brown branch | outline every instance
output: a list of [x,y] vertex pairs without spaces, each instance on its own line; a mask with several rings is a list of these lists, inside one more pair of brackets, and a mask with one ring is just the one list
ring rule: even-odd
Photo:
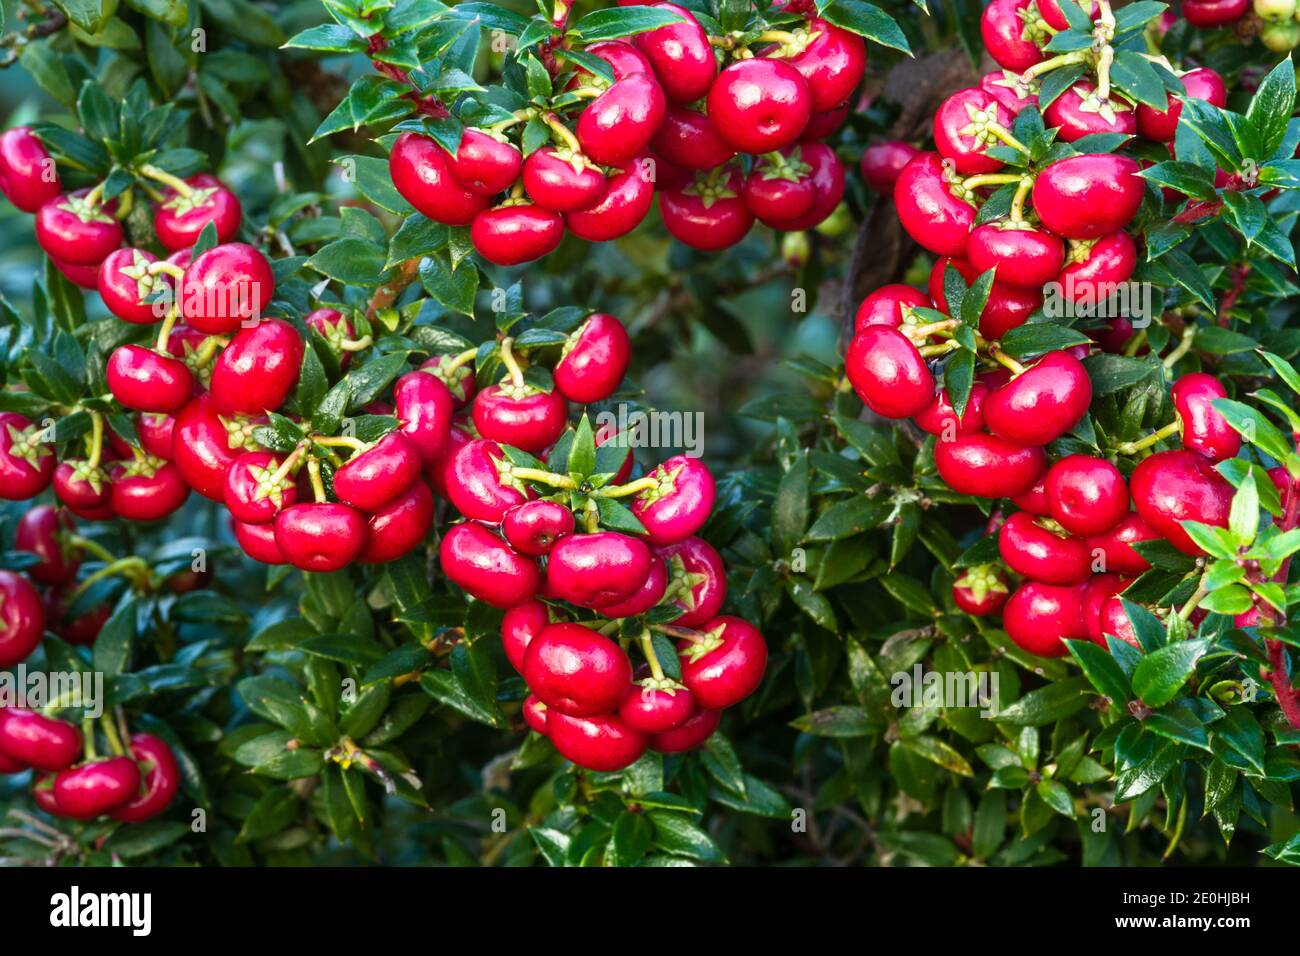
[[420,257],[405,260],[399,267],[397,276],[393,280],[378,287],[371,298],[366,311],[367,320],[373,320],[379,312],[390,307],[415,280],[419,274]]

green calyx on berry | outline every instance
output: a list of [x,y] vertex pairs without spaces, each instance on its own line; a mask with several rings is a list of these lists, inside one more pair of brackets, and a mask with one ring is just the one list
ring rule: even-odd
[[969,591],[976,602],[983,602],[990,593],[1007,593],[1009,589],[1002,576],[998,565],[990,563],[971,567],[967,569],[966,573],[955,581],[954,586]]
[[788,156],[776,151],[764,154],[760,174],[764,180],[781,179],[796,182],[812,173],[812,166],[802,161],[800,150],[797,148]]
[[111,224],[114,220],[104,212],[97,195],[91,194],[84,196],[69,195],[59,204],[59,208],[75,216],[84,223],[98,223]]
[[39,469],[41,460],[54,454],[49,447],[41,438],[42,428],[38,425],[32,425],[20,430],[10,423],[7,428],[11,444],[8,453],[11,457],[25,462],[35,469]]
[[218,190],[214,187],[192,188],[185,194],[177,194],[163,203],[163,208],[174,211],[180,215],[185,215],[208,205],[211,198]]
[[637,495],[638,499],[651,503],[671,494],[675,491],[675,481],[685,466],[680,464],[669,471],[658,469],[659,475],[651,474],[646,477],[655,483],[652,487],[644,487]]
[[687,611],[694,611],[697,606],[695,591],[696,587],[707,582],[709,578],[707,574],[687,571],[681,555],[674,555],[669,562],[669,579],[661,603],[679,602]]
[[232,451],[240,449],[251,451],[259,450],[262,446],[256,440],[253,433],[257,425],[252,421],[241,416],[232,417],[217,416],[227,433],[227,447]]
[[704,208],[708,209],[716,202],[723,199],[732,199],[737,197],[737,193],[729,187],[729,172],[722,167],[718,167],[705,174],[697,174],[694,183],[684,189],[683,193],[699,198]]
[[679,651],[679,655],[692,664],[697,662],[703,657],[721,647],[723,643],[723,635],[726,629],[725,624],[720,624],[708,632],[701,630],[697,632],[699,636]]

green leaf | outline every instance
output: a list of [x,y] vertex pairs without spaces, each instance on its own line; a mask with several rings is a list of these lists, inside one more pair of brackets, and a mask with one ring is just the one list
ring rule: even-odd
[[1208,650],[1208,642],[1204,640],[1191,640],[1173,643],[1150,653],[1139,662],[1132,678],[1133,690],[1144,703],[1153,708],[1160,708],[1173,699],[1194,673],[1197,663]]
[[772,508],[772,530],[773,552],[779,557],[788,559],[803,538],[807,525],[809,509],[809,462],[806,452],[798,457],[782,477]]
[[804,715],[791,722],[791,726],[802,732],[824,737],[839,738],[865,737],[879,730],[867,717],[862,708],[851,706],[836,706]]
[[1288,125],[1295,107],[1296,93],[1295,66],[1289,55],[1269,72],[1260,83],[1246,112],[1246,119],[1252,125],[1261,145],[1261,155],[1252,158],[1259,162],[1272,158],[1285,139]]
[[856,0],[818,0],[817,7],[821,16],[829,22],[859,35],[880,45],[911,55],[911,49],[906,36],[893,18],[873,4]]
[[1110,654],[1090,641],[1068,640],[1065,643],[1071,654],[1083,670],[1085,675],[1099,692],[1117,703],[1122,703],[1132,698],[1133,692],[1129,679]]
[[1000,711],[994,719],[999,722],[1018,727],[1039,727],[1070,715],[1087,705],[1089,699],[1088,682],[1083,676],[1065,679],[1031,692]]
[[674,11],[636,6],[625,6],[595,10],[583,16],[571,28],[570,33],[587,44],[603,40],[617,39],[675,24],[684,22],[684,18]]

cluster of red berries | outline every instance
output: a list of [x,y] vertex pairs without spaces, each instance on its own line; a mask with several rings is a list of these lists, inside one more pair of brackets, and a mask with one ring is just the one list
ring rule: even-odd
[[123,823],[142,823],[164,813],[180,789],[180,771],[171,747],[161,738],[147,733],[132,734],[124,744],[116,728],[102,725],[117,754],[99,758],[75,724],[31,710],[0,707],[0,775],[33,770],[33,799],[39,807],[54,816],[78,820],[92,820],[104,817]]
[[[979,616],[1001,610],[1006,630],[1017,644],[1041,656],[1065,654],[1062,639],[1090,638],[1104,645],[1104,633],[1135,641],[1117,594],[1150,565],[1131,545],[1163,537],[1186,554],[1202,553],[1180,524],[1188,519],[1226,527],[1233,489],[1212,465],[1237,454],[1241,439],[1211,403],[1228,395],[1220,380],[1202,372],[1185,375],[1172,386],[1177,421],[1131,449],[1135,454],[1180,431],[1184,449],[1150,454],[1127,479],[1115,462],[1077,453],[1050,463],[1044,446],[1072,431],[1089,411],[1093,385],[1081,360],[1095,347],[1118,352],[1134,333],[1127,319],[1114,319],[1093,345],[1051,351],[1024,365],[1002,352],[998,342],[1045,304],[1045,287],[1053,283],[1068,300],[1098,303],[1133,275],[1138,244],[1126,230],[1141,205],[1144,189],[1137,160],[1115,153],[1074,154],[1053,160],[1035,172],[1008,169],[992,147],[1030,152],[1011,131],[1018,112],[1037,103],[1034,65],[1047,62],[1041,44],[1068,24],[1054,0],[995,0],[984,10],[983,39],[1002,69],[945,99],[933,121],[936,152],[922,152],[903,142],[869,147],[861,162],[868,185],[892,193],[902,225],[911,237],[936,256],[927,291],[890,284],[868,295],[857,312],[845,370],[857,394],[873,412],[889,419],[910,418],[935,437],[934,458],[940,477],[960,494],[1011,501],[1018,510],[1000,523],[999,550],[1004,564],[973,567],[956,583],[954,599],[963,610]],[[1165,144],[1173,139],[1183,104],[1171,100],[1165,112],[1098,95],[1097,85],[1082,79],[1048,105],[1043,117],[1059,141],[1070,143],[1099,132],[1137,134]],[[989,366],[975,375],[960,415],[929,365],[957,348],[962,319],[947,315],[949,269],[969,284],[993,271],[975,342]],[[1224,105],[1224,85],[1216,73],[1203,68],[1181,75],[1189,95]],[[1015,187],[1005,215],[985,220],[977,217],[991,187]],[[1013,595],[1007,569],[1025,580]]]
[[[397,189],[422,215],[446,225],[469,226],[473,246],[487,261],[506,266],[534,260],[556,249],[567,230],[587,241],[607,241],[629,233],[647,216],[658,188],[663,222],[676,238],[699,249],[721,249],[741,241],[756,220],[786,232],[810,228],[828,217],[843,197],[844,171],[833,150],[818,141],[838,129],[848,115],[850,97],[865,74],[866,54],[862,38],[811,15],[797,30],[761,33],[756,54],[718,37],[718,48],[690,11],[669,2],[649,5],[679,15],[682,20],[623,40],[596,42],[584,51],[605,61],[614,77],[612,83],[578,66],[564,88],[564,99],[585,104],[570,128],[559,113],[526,111],[488,128],[465,128],[454,154],[421,133],[403,132],[390,153],[390,173]],[[508,131],[529,120],[543,121],[554,141],[525,154],[508,138]],[[728,50],[736,59],[719,71]],[[737,154],[751,154],[752,162],[742,162]]]

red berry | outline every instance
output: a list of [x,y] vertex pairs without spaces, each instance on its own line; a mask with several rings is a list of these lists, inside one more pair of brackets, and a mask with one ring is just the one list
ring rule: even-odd
[[684,686],[670,679],[659,681],[638,672],[638,680],[629,687],[627,695],[619,708],[619,717],[632,728],[647,734],[665,733],[680,726],[695,712],[696,706],[693,696]]
[[1004,628],[1013,642],[1026,651],[1044,657],[1060,657],[1068,653],[1063,640],[1077,640],[1086,637],[1082,608],[1082,593],[1079,587],[1060,587],[1031,581],[1021,585],[1004,606],[1002,616]]
[[419,479],[421,462],[417,447],[398,430],[384,436],[367,449],[358,452],[335,472],[333,482],[334,491],[339,500],[362,511],[374,513],[408,490],[412,483]]
[[536,500],[519,505],[506,513],[502,522],[502,534],[518,552],[535,557],[549,553],[558,540],[573,533],[575,526],[573,514],[567,507],[554,501]]
[[141,784],[141,777],[136,763],[128,757],[120,756],[95,760],[60,772],[54,780],[53,793],[60,815],[74,819],[89,820],[102,816],[133,801],[138,796]]
[[646,529],[647,541],[656,546],[670,545],[695,535],[708,520],[716,497],[715,482],[710,471],[699,459],[680,455],[672,457],[652,470],[647,477],[655,480],[658,484],[637,494],[630,508]]
[[170,251],[188,250],[196,243],[204,228],[210,223],[215,227],[218,243],[229,243],[237,235],[242,219],[242,208],[236,195],[216,178],[208,174],[200,174],[185,180],[191,190],[189,196],[183,196],[169,188],[154,215],[154,229],[162,245]]
[[933,133],[937,149],[941,155],[953,163],[957,172],[963,176],[996,171],[1004,165],[1002,161],[987,155],[987,148],[1003,144],[993,130],[1009,130],[1014,121],[1014,116],[996,97],[980,88],[970,87],[955,92],[942,102],[934,118]]
[[[1064,30],[1069,28],[1069,22],[1060,7],[1059,0],[1036,0],[1037,11],[1045,23],[1055,30]],[[1094,21],[1100,17],[1101,11],[1100,5],[1093,0],[1068,0],[1077,6]]]
[[1072,534],[1090,536],[1102,535],[1114,527],[1128,515],[1130,502],[1127,485],[1118,468],[1108,460],[1075,453],[1059,460],[1048,471],[1045,483],[1046,496],[1052,517]]
[[1087,545],[1095,561],[1099,561],[1106,571],[1127,575],[1138,575],[1150,569],[1150,563],[1132,548],[1131,544],[1160,539],[1159,535],[1138,514],[1130,512],[1117,524],[1103,534],[1091,536],[1087,539]]
[[0,630],[0,668],[9,668],[21,663],[40,645],[45,628],[45,613],[39,594],[25,577],[7,570],[0,570],[0,622],[3,626]]
[[800,138],[801,142],[816,142],[831,136],[842,128],[851,111],[851,104],[847,101],[838,107],[825,111],[812,113],[806,126]]
[[41,142],[28,127],[16,127],[0,133],[0,191],[19,209],[27,213],[36,213],[43,204],[60,196],[62,189],[56,166]]
[[621,383],[631,359],[631,345],[626,329],[616,317],[602,313],[594,313],[570,336],[564,346],[561,358],[554,369],[554,379],[557,390],[567,399],[576,403],[585,404],[601,401],[613,394]]
[[1037,106],[1038,100],[1037,94],[1023,89],[1025,95],[1021,95],[1022,89],[1018,89],[1019,73],[1009,70],[995,70],[981,77],[979,87],[996,99],[1014,115],[1018,115],[1021,111],[1030,106]]
[[656,3],[647,5],[651,9],[668,10],[681,16],[684,22],[671,24],[634,35],[631,41],[649,62],[668,100],[675,103],[693,102],[708,93],[717,73],[717,63],[706,33],[692,14],[684,8],[672,3]]
[[1137,114],[1129,103],[1114,94],[1104,103],[1098,99],[1095,86],[1090,81],[1081,81],[1059,95],[1044,111],[1044,120],[1048,126],[1057,128],[1057,137],[1061,142],[1073,143],[1088,135],[1107,134],[1134,135],[1137,131]]
[[982,430],[984,422],[982,408],[989,389],[982,383],[977,382],[972,385],[963,414],[959,420],[951,403],[946,389],[941,389],[929,406],[915,416],[916,424],[923,430],[944,440],[950,440],[958,436],[976,433]]
[[935,462],[940,475],[951,488],[961,494],[990,498],[1011,497],[1029,489],[1044,471],[1046,458],[1041,447],[1021,445],[990,435],[979,433],[957,437],[953,440],[936,442],[934,452]]
[[501,632],[504,651],[511,665],[522,675],[527,648],[533,639],[551,623],[548,605],[536,600],[529,600],[514,607],[507,609],[503,615]]
[[646,735],[634,729],[616,716],[606,715],[583,717],[569,716],[547,707],[547,734],[560,754],[585,769],[602,772],[610,772],[623,769],[636,761],[644,752],[648,743]]
[[670,188],[660,193],[659,206],[664,225],[675,238],[691,247],[704,251],[716,251],[736,244],[748,233],[755,219],[741,197],[744,181],[736,169],[719,168],[707,173],[696,174],[693,180],[680,188]]
[[475,598],[502,609],[516,606],[532,598],[536,593],[542,576],[533,561],[519,554],[487,528],[472,522],[454,525],[443,537],[440,548],[441,567],[448,578]]
[[164,291],[170,294],[170,285],[166,275],[149,275],[148,267],[158,259],[146,250],[123,248],[112,253],[99,265],[96,286],[108,309],[116,316],[124,321],[140,324],[152,324],[165,318],[167,306],[166,300],[147,303],[146,299],[158,292]]
[[111,487],[104,468],[92,468],[87,460],[69,459],[59,464],[54,473],[53,484],[56,497],[76,515],[86,520],[104,520],[113,517],[110,501]]
[[588,534],[570,534],[557,541],[549,552],[546,575],[548,593],[580,607],[599,608],[627,600],[638,592],[651,572],[653,558],[647,545],[638,539],[616,532],[606,531]]
[[463,130],[456,155],[447,159],[447,166],[456,184],[477,195],[491,197],[509,189],[519,177],[523,164],[523,157],[516,147],[485,131],[471,127]]
[[681,660],[682,682],[692,693],[701,708],[713,710],[722,710],[738,703],[753,693],[761,682],[767,664],[767,646],[762,634],[752,625],[738,617],[720,616],[700,627],[700,640],[683,640],[677,645]]
[[1144,188],[1137,163],[1128,157],[1111,154],[1086,154],[1062,159],[1050,165],[1037,176],[1032,192],[1033,208],[1046,228],[1057,235],[1071,239],[1095,239],[1120,230],[1131,221],[1141,204]]
[[528,196],[541,208],[562,212],[586,208],[596,202],[604,192],[605,178],[599,167],[580,153],[547,145],[533,152],[523,164],[523,183]]
[[286,564],[287,560],[276,541],[274,523],[260,524],[250,524],[238,521],[232,517],[231,526],[237,541],[246,555],[262,563],[275,565]]
[[934,401],[936,383],[924,359],[910,339],[897,330],[888,326],[873,325],[854,336],[846,357],[846,372],[859,398],[876,414],[893,419],[904,418],[921,413]]
[[557,388],[547,392],[528,384],[516,384],[508,380],[478,392],[474,400],[473,415],[475,427],[484,438],[534,453],[539,452],[553,444],[561,436],[567,421],[567,404]]
[[289,474],[276,478],[282,462],[281,458],[267,451],[246,452],[235,460],[227,472],[224,496],[226,506],[237,521],[254,524],[265,524],[273,521],[280,511],[297,501],[297,488],[293,476]]
[[704,743],[716,730],[721,718],[721,712],[714,710],[699,710],[675,729],[652,736],[649,741],[650,748],[657,752],[667,754],[687,752],[695,749]]
[[860,163],[861,172],[864,180],[869,187],[879,193],[892,196],[895,184],[903,167],[922,151],[904,141],[887,141],[868,146],[863,152]]
[[649,573],[640,588],[630,596],[616,603],[601,606],[597,609],[602,616],[612,620],[641,615],[660,604],[664,597],[668,584],[668,573],[663,561],[656,557],[651,562]]
[[669,579],[663,602],[683,612],[673,622],[683,627],[697,627],[714,618],[721,610],[725,600],[727,587],[725,568],[718,552],[702,538],[690,537],[678,543],[658,548],[655,553],[666,563]]
[[399,431],[417,450],[422,463],[427,465],[438,460],[446,451],[450,441],[451,423],[454,410],[454,397],[441,378],[423,371],[416,371],[405,374],[397,380],[394,386],[394,411],[399,421]]
[[183,361],[138,345],[123,345],[111,352],[106,369],[106,379],[110,390],[117,401],[127,408],[143,411],[168,413],[178,410],[189,402],[194,390],[193,377]]
[[1079,585],[1091,576],[1090,554],[1083,539],[1070,535],[1048,518],[1037,517],[1027,512],[1017,512],[1006,519],[999,532],[999,552],[1003,560],[1012,571],[1032,580],[1055,585]]
[[1118,231],[1094,240],[1072,240],[1064,265],[1057,279],[1066,298],[1074,302],[1103,303],[1120,283],[1126,282],[1132,275],[1137,261],[1137,250],[1133,239],[1126,232]]
[[450,457],[450,463],[446,473],[445,493],[459,512],[467,518],[495,523],[500,522],[507,511],[523,503],[525,496],[522,483],[510,477],[509,464],[497,443],[484,439],[477,439],[466,443]]
[[68,514],[51,505],[37,505],[26,512],[19,521],[15,533],[14,545],[17,550],[33,553],[41,560],[25,569],[25,573],[32,579],[42,584],[61,587],[74,579],[81,562],[82,551],[66,540],[75,530],[74,522]]
[[1171,398],[1180,423],[1183,448],[1200,453],[1214,463],[1234,457],[1241,448],[1241,436],[1212,404],[1214,400],[1227,397],[1227,391],[1219,379],[1206,373],[1196,372],[1183,375],[1172,384]]
[[302,319],[307,327],[321,336],[338,360],[340,370],[346,370],[351,361],[352,353],[342,347],[343,343],[354,337],[354,329],[349,319],[336,309],[327,307],[315,309]]
[[113,511],[117,516],[128,520],[144,522],[158,520],[178,510],[188,498],[190,490],[176,465],[146,456],[129,462],[115,465],[111,472],[112,489],[110,499]]
[[479,213],[473,220],[470,231],[471,240],[476,250],[491,263],[502,266],[510,266],[532,261],[548,254],[557,248],[564,235],[564,219],[557,213],[533,204],[513,201]]
[[60,771],[73,765],[81,755],[83,743],[81,734],[76,726],[61,720],[49,718],[35,712],[13,708],[0,708],[0,754],[25,766],[48,771]]
[[1032,0],[994,0],[984,9],[981,20],[981,34],[984,45],[994,60],[1005,69],[1019,73],[1044,59],[1044,55],[1028,29],[1022,15]]
[[1251,5],[1250,0],[1184,0],[1182,11],[1184,18],[1193,26],[1205,29],[1222,27],[1236,22],[1246,15]]
[[1081,588],[1081,610],[1085,631],[1088,639],[1104,647],[1106,646],[1103,634],[1102,611],[1106,602],[1125,589],[1131,581],[1113,573],[1104,573],[1093,577]]
[[432,493],[424,481],[416,479],[406,491],[376,511],[369,517],[366,545],[358,559],[362,563],[371,564],[386,563],[410,553],[424,540],[432,526],[435,514],[435,503]]
[[1046,491],[1046,474],[1044,472],[1032,486],[1025,491],[1017,495],[1011,496],[1012,503],[1019,509],[1038,516],[1046,516],[1050,514],[1050,506],[1048,502]]
[[606,166],[620,166],[638,157],[648,146],[664,118],[666,107],[665,93],[658,82],[650,72],[637,72],[619,79],[589,104],[578,117],[575,133],[583,151],[596,163]]
[[402,134],[394,143],[389,159],[390,174],[395,188],[416,210],[433,221],[456,226],[468,225],[491,204],[487,195],[469,189],[456,178],[451,170],[451,159],[446,150],[431,138],[415,133],[408,132]]
[[139,823],[152,819],[165,811],[179,791],[181,777],[179,768],[171,749],[165,741],[151,734],[137,733],[130,738],[130,751],[141,772],[142,780],[142,790],[109,814],[116,820],[129,823]]
[[43,204],[36,213],[35,230],[38,243],[52,258],[73,266],[97,266],[123,243],[123,229],[112,213],[116,205],[87,202],[88,190],[79,190],[71,194],[54,197]]
[[690,170],[708,170],[724,165],[736,155],[736,150],[718,134],[708,117],[683,105],[668,105],[662,124],[653,137],[651,144],[656,154],[669,162]]
[[68,263],[51,256],[50,261],[62,275],[75,285],[85,290],[97,290],[99,270],[99,264],[81,265]]
[[912,318],[912,310],[918,308],[932,308],[931,300],[926,294],[909,285],[897,284],[886,284],[867,295],[857,309],[854,326],[855,333],[861,333],[867,326],[880,325],[897,328]]
[[1007,576],[998,565],[989,564],[968,568],[953,582],[952,593],[954,603],[962,610],[971,615],[981,617],[994,613],[1004,605],[1010,596],[1010,584]]
[[833,213],[842,199],[845,188],[845,176],[844,169],[833,149],[823,143],[803,142],[799,147],[801,160],[812,168],[811,175],[817,190],[817,199],[812,209],[802,217],[776,224],[772,227],[785,231],[794,232],[810,229],[818,225]]
[[866,44],[863,38],[820,19],[809,19],[806,27],[795,31],[796,42],[782,52],[786,62],[803,76],[809,88],[812,112],[819,113],[833,110],[848,100],[861,81],[867,65]]
[[455,409],[464,408],[474,397],[476,386],[473,364],[463,364],[456,366],[454,370],[447,372],[442,369],[443,364],[450,364],[452,356],[442,354],[431,357],[421,364],[420,369],[430,372],[447,386],[452,395]]
[[920,153],[902,169],[895,184],[894,197],[899,218],[906,232],[926,249],[939,255],[961,258],[965,255],[967,238],[974,223],[975,209],[970,203],[954,194],[952,184],[938,153]]
[[193,400],[178,413],[173,431],[173,461],[187,484],[202,495],[216,501],[224,501],[226,472],[242,451],[258,449],[251,436],[252,423],[234,416],[227,416],[220,412],[213,398],[205,395]]
[[1199,555],[1203,553],[1182,527],[1181,521],[1192,520],[1220,527],[1227,527],[1233,488],[1213,467],[1207,459],[1197,453],[1185,451],[1163,451],[1153,455],[1140,462],[1130,478],[1130,488],[1137,512],[1154,531],[1164,536],[1179,550],[1191,555]]
[[806,79],[786,61],[762,57],[756,57],[734,62],[720,73],[707,94],[707,109],[711,122],[720,136],[738,151],[759,154],[781,149],[795,142],[806,127],[812,111],[812,98]]
[[989,430],[1000,438],[1025,445],[1044,445],[1073,429],[1088,411],[1092,396],[1091,381],[1079,360],[1067,352],[1059,351],[1046,354],[1005,385],[992,391],[984,402],[983,411]]
[[366,520],[357,510],[342,503],[312,502],[295,504],[284,509],[276,516],[274,524],[275,541],[286,561],[303,570],[315,572],[336,571],[355,561],[365,547],[367,534]]
[[547,707],[534,695],[530,694],[526,698],[521,710],[522,716],[530,729],[543,736],[547,735]]
[[[1168,108],[1162,112],[1144,104],[1138,104],[1136,111],[1138,129],[1143,137],[1160,142],[1168,142],[1174,139],[1182,109],[1181,99],[1167,95]],[[1199,67],[1181,75],[1187,98],[1201,100],[1220,108],[1226,107],[1227,98],[1226,89],[1222,77],[1209,67]]]
[[992,268],[1003,282],[1011,286],[1030,289],[1037,289],[1056,278],[1064,262],[1065,250],[1061,240],[1048,232],[1030,227],[1025,223],[1001,222],[977,226],[969,236],[967,252],[971,263],[980,274]]
[[[653,68],[649,59],[632,44],[629,40],[599,41],[586,47],[585,52],[604,60],[611,68],[615,81],[621,80],[635,73],[650,73],[653,77]],[[577,89],[592,82],[592,74],[584,67],[574,64],[575,74],[566,88],[568,90]]]
[[259,250],[244,243],[228,243],[212,248],[186,266],[180,294],[183,315],[190,326],[202,332],[221,335],[232,333],[251,320],[259,318],[274,296],[275,280],[270,264]]
[[775,225],[802,217],[812,210],[817,201],[817,189],[811,175],[811,167],[801,162],[796,146],[786,154],[778,153],[765,155],[758,160],[742,186],[742,197],[748,209],[762,222],[769,225]]
[[304,344],[300,334],[292,325],[280,319],[266,319],[249,328],[242,329],[222,352],[213,369],[211,384],[212,397],[223,411],[255,415],[278,409],[287,399],[297,383],[304,352]]
[[632,679],[632,670],[626,655],[615,642],[591,629],[578,624],[561,623],[548,625],[529,643],[524,661],[524,677],[529,687],[547,706],[550,712],[579,717],[610,713],[622,703]]
[[1098,623],[1098,638],[1093,638],[1100,646],[1107,647],[1106,635],[1111,635],[1139,650],[1141,646],[1135,630],[1119,597],[1113,596],[1106,599],[1101,606]]
[[568,230],[581,239],[593,242],[603,242],[618,238],[634,230],[647,216],[654,200],[654,186],[651,175],[653,161],[648,157],[639,157],[628,162],[623,170],[615,173],[606,179],[601,197],[593,205],[565,214],[564,221]]
[[[994,281],[986,304],[980,318],[980,332],[986,339],[997,340],[1011,330],[1024,324],[1044,302],[1043,290],[1019,288],[1000,281]],[[931,297],[939,310],[947,314],[948,308],[944,291],[944,276],[949,265],[957,269],[969,286],[979,275],[978,270],[967,260],[940,257],[931,270],[928,286]]]

